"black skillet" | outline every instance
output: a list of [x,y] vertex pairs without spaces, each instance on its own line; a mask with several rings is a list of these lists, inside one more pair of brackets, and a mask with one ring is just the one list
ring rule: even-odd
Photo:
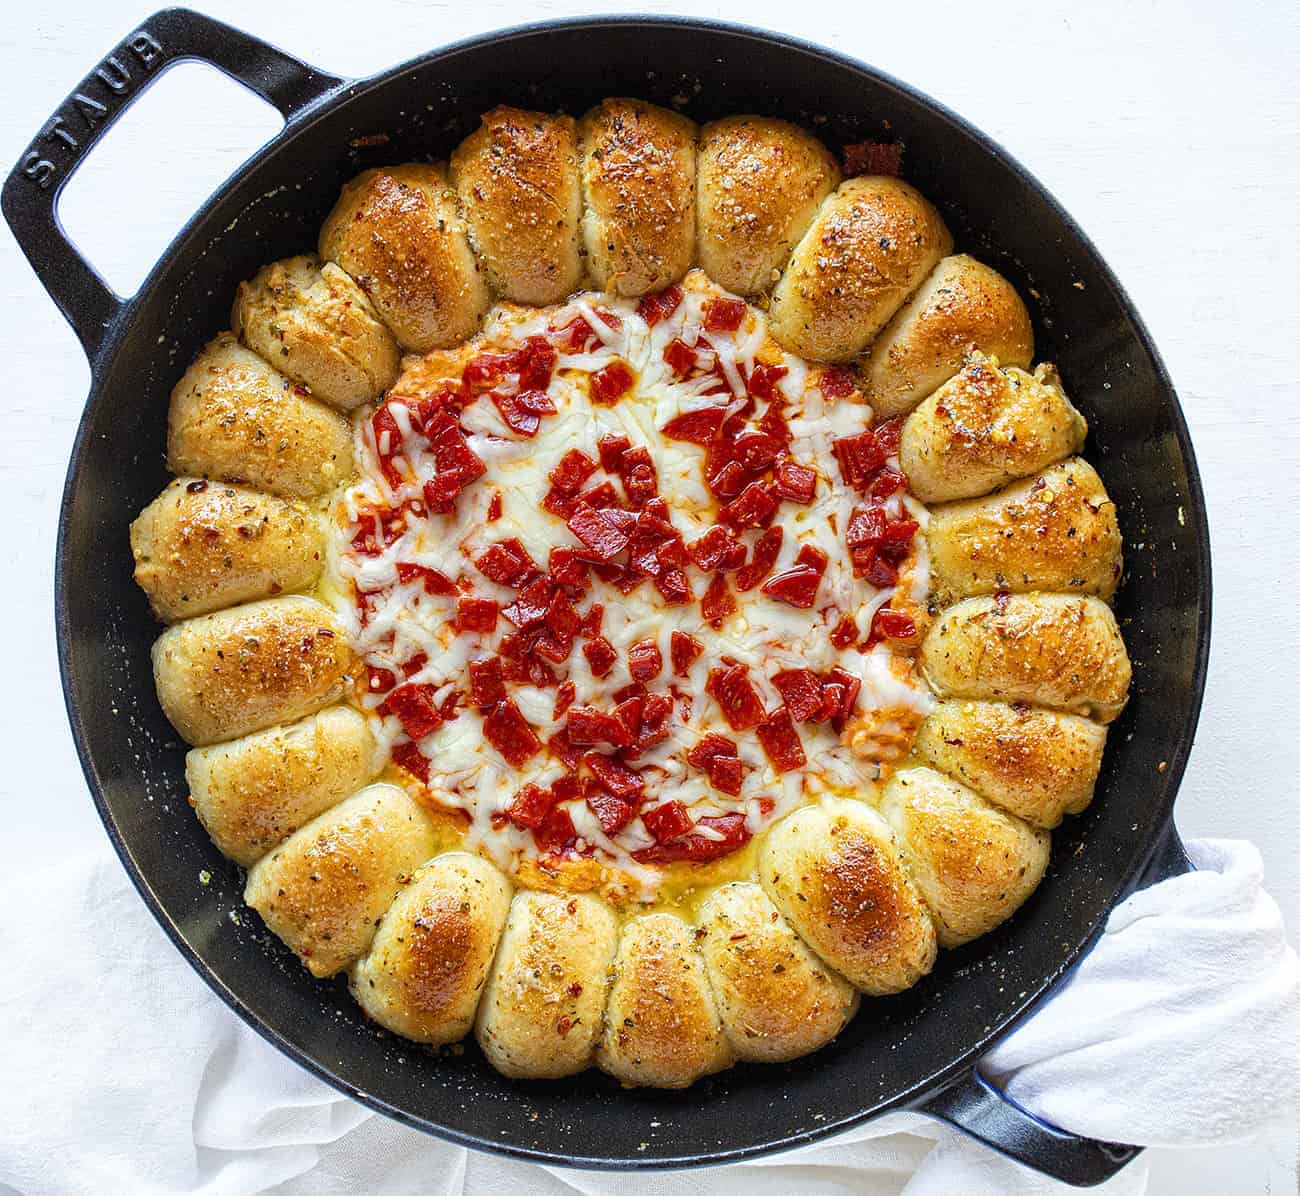
[[[110,838],[145,901],[188,961],[240,1016],[300,1065],[384,1114],[467,1145],[551,1163],[628,1169],[724,1162],[809,1142],[894,1108],[934,1114],[1034,1168],[1080,1186],[1101,1182],[1138,1152],[1060,1132],[1012,1105],[973,1071],[979,1056],[1062,978],[1120,899],[1136,887],[1188,869],[1170,817],[1200,708],[1209,645],[1210,565],[1204,502],[1187,430],[1171,383],[1132,304],[1084,234],[1034,179],[991,140],[933,101],[872,68],[816,46],[740,27],[676,18],[592,18],[541,24],[474,38],[360,82],[341,80],[208,17],[176,8],[151,16],[91,72],[33,141],[5,183],[2,209],[31,265],[77,333],[90,359],[92,380],[64,491],[57,550],[56,625],[68,713],[89,786]],[[202,342],[227,324],[233,288],[265,262],[310,248],[343,180],[370,165],[444,156],[498,102],[577,113],[606,94],[630,94],[682,107],[696,119],[749,110],[803,121],[833,147],[864,138],[904,140],[906,176],[940,206],[960,245],[1005,272],[1031,304],[1041,358],[1055,361],[1092,428],[1088,451],[1119,507],[1129,573],[1117,605],[1136,671],[1133,701],[1112,731],[1096,802],[1055,835],[1051,870],[1033,899],[999,931],[942,957],[933,974],[905,995],[871,1002],[833,1046],[786,1066],[740,1067],[678,1094],[624,1091],[596,1072],[563,1083],[515,1084],[494,1073],[471,1044],[462,1052],[426,1053],[368,1026],[340,983],[313,983],[241,903],[241,872],[218,856],[187,807],[182,745],[159,712],[147,652],[157,629],[132,578],[126,526],[167,481],[161,452],[169,389]],[[116,297],[69,241],[57,221],[59,191],[108,126],[167,66],[190,58],[213,64],[277,106],[287,123],[187,224],[132,300]]]

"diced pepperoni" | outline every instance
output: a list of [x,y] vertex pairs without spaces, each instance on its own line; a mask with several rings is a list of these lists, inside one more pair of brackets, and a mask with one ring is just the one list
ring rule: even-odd
[[702,817],[697,825],[712,832],[707,836],[696,831],[682,836],[666,843],[662,842],[634,853],[634,858],[640,863],[661,864],[683,860],[704,863],[721,858],[743,847],[752,838],[743,813],[730,813],[725,815]]
[[434,686],[425,684],[413,685],[408,684],[392,690],[377,709],[381,715],[397,717],[407,735],[413,740],[422,739],[444,723],[434,701]]
[[583,618],[582,631],[585,635],[593,637],[599,635],[603,621],[604,605],[597,602],[592,604],[587,613]]
[[567,525],[572,532],[599,561],[609,561],[628,547],[628,536],[617,528],[605,515],[589,506],[581,505],[568,520]]
[[773,482],[775,491],[781,498],[803,504],[809,504],[815,496],[817,479],[816,471],[809,467],[801,465],[792,460],[788,459],[778,463],[774,472]]
[[[708,477],[707,484],[710,491],[717,497],[723,499],[730,499],[741,493],[745,485],[747,477],[746,471],[735,461],[729,460]],[[753,483],[757,486],[761,483]]]
[[673,672],[676,676],[684,677],[696,659],[702,654],[704,647],[700,641],[687,633],[677,630],[673,630],[670,637],[670,654]]
[[385,668],[367,665],[367,687],[370,693],[386,693],[396,685],[396,677],[393,671]]
[[885,589],[894,587],[898,580],[898,572],[894,565],[886,559],[879,557],[875,557],[864,571],[862,575],[866,581],[878,588]]
[[462,382],[473,392],[483,392],[492,389],[509,373],[516,372],[514,356],[505,354],[483,353],[467,362],[462,372]]
[[597,463],[578,448],[568,450],[548,475],[549,480],[556,489],[567,495],[576,495],[589,478],[598,468]]
[[714,788],[731,796],[740,795],[746,769],[746,765],[737,757],[716,757],[707,765],[707,773]]
[[703,445],[707,445],[720,431],[726,409],[718,405],[680,414],[672,418],[663,426],[662,431],[665,436],[671,439]]
[[425,653],[420,652],[410,658],[400,666],[403,676],[409,679],[421,670],[428,662],[428,658]]
[[737,609],[736,600],[731,591],[725,574],[720,572],[714,574],[701,601],[701,609],[704,619],[712,623],[725,619]]
[[514,353],[516,369],[520,377],[520,389],[524,391],[535,390],[544,390],[549,386],[557,358],[556,350],[545,337],[537,335],[527,337],[521,348]]
[[777,397],[779,380],[788,374],[788,367],[758,362],[749,376],[747,388],[751,396],[769,401]]
[[824,573],[829,563],[829,557],[825,551],[811,543],[804,543],[800,547],[796,557],[796,564],[812,568],[820,574]]
[[492,545],[474,561],[478,570],[491,580],[499,584],[520,588],[541,572],[519,539],[513,537]]
[[576,697],[576,684],[571,680],[566,680],[557,688],[552,717],[553,721],[558,721],[575,701]]
[[707,332],[733,332],[739,329],[743,320],[747,305],[743,300],[714,297],[705,300],[702,309],[704,327]]
[[891,466],[886,465],[879,470],[871,483],[870,494],[874,499],[883,500],[905,487],[907,480],[904,474]]
[[678,379],[686,378],[696,365],[696,351],[679,338],[675,338],[663,349],[663,358]]
[[636,746],[642,751],[668,738],[668,723],[672,713],[673,706],[672,699],[664,694],[651,694],[646,696],[642,707],[640,723],[636,737]]
[[743,665],[724,666],[711,669],[706,683],[705,692],[715,698],[732,729],[738,731],[746,730],[757,726],[765,717],[765,709]]
[[870,481],[875,471],[885,464],[887,456],[872,431],[868,430],[853,436],[838,438],[831,443],[839,465],[841,474],[846,484],[862,491]]
[[860,638],[860,631],[856,622],[851,616],[845,614],[830,633],[829,638],[833,646],[838,649],[843,650],[856,644]]
[[551,342],[562,351],[572,354],[582,353],[595,335],[590,325],[583,316],[578,316],[551,334]]
[[914,620],[904,613],[885,606],[876,611],[872,626],[872,636],[879,632],[880,637],[906,641],[913,640],[918,632]]
[[773,577],[762,586],[762,593],[800,609],[810,609],[815,603],[822,575],[821,571],[808,564],[797,564]]
[[400,583],[405,583],[420,579],[426,592],[436,596],[454,596],[459,592],[454,582],[439,571],[430,567],[407,562],[398,562],[396,568]]
[[861,680],[839,666],[833,666],[826,675],[826,687],[840,686],[844,693],[835,717],[839,719],[847,717],[855,707],[861,688]]
[[430,762],[420,751],[417,744],[413,742],[407,742],[392,746],[390,753],[393,762],[407,771],[424,783],[428,783],[430,772]]
[[616,473],[623,453],[630,448],[630,442],[626,436],[608,434],[600,436],[597,445],[601,466],[607,473]]
[[645,695],[642,691],[644,687],[634,682],[632,686],[624,687],[614,695],[617,703],[612,714],[623,724],[631,740],[635,742],[640,732],[642,712],[645,704]]
[[617,652],[604,636],[596,636],[583,644],[582,650],[594,677],[603,678],[610,673],[617,662]]
[[910,542],[919,529],[919,522],[907,517],[888,521],[882,539],[885,543],[893,543],[904,544]]
[[557,804],[550,810],[541,826],[534,830],[534,838],[539,851],[544,854],[558,854],[574,844],[577,837],[575,828],[568,810]]
[[642,812],[642,820],[648,832],[660,843],[671,840],[691,830],[694,824],[684,804],[679,801],[674,800],[666,802]]
[[632,800],[640,797],[645,788],[645,781],[641,774],[615,758],[598,752],[588,752],[584,757],[584,762],[597,780],[608,792],[625,800]]
[[751,561],[738,571],[736,581],[737,589],[742,592],[753,589],[770,573],[779,555],[783,541],[783,529],[778,525],[766,530],[754,544]]
[[815,672],[809,669],[782,670],[773,676],[772,682],[780,693],[791,716],[797,722],[803,722],[816,717],[822,703],[822,682]]
[[570,645],[582,627],[582,619],[567,594],[558,591],[552,595],[544,616],[546,625],[553,636]]
[[773,464],[782,449],[782,443],[778,439],[763,432],[751,431],[743,433],[734,440],[732,450],[735,460],[746,470],[754,473],[761,472]]
[[682,605],[690,603],[693,599],[693,594],[688,577],[681,568],[664,568],[654,579],[654,585],[668,605]]
[[489,633],[494,630],[499,611],[499,604],[493,599],[470,596],[461,596],[457,601],[455,624],[457,631]]
[[623,451],[618,468],[631,504],[638,509],[657,496],[658,489],[657,474],[649,450],[643,445]]
[[556,803],[556,797],[554,793],[534,783],[528,783],[520,788],[506,808],[506,815],[513,824],[521,828],[534,830],[542,826],[547,816]]
[[501,492],[494,492],[490,500],[485,519],[486,523],[492,523],[498,521],[502,515],[503,503]]
[[710,733],[703,736],[687,753],[687,761],[696,768],[707,769],[711,761],[719,758],[739,756],[735,742],[721,735]]
[[641,682],[649,681],[658,675],[662,669],[663,663],[662,653],[656,641],[651,638],[634,643],[628,651],[630,673],[634,680]]
[[375,445],[381,471],[390,486],[396,487],[402,483],[402,473],[392,464],[392,457],[402,454],[403,440],[399,426],[388,403],[384,403],[371,418],[371,430]]
[[542,749],[542,744],[532,728],[524,718],[512,699],[506,698],[494,706],[484,720],[484,736],[500,753],[507,762],[517,768]]
[[499,658],[494,657],[483,660],[469,662],[468,669],[470,681],[470,703],[477,707],[491,706],[505,698],[506,694],[503,681],[501,662]]
[[826,398],[845,398],[858,388],[854,374],[850,370],[840,367],[831,367],[822,371],[817,384]]
[[501,614],[517,627],[524,629],[539,623],[545,618],[552,596],[553,584],[548,577],[543,576],[530,583],[520,591],[515,601],[503,608]]
[[615,835],[629,824],[636,815],[636,808],[633,803],[617,796],[600,790],[594,790],[586,795],[586,801],[606,835]]
[[854,549],[880,541],[883,537],[886,525],[886,515],[883,508],[875,506],[855,509],[850,518],[845,534],[848,547]]
[[644,295],[638,304],[637,313],[651,328],[672,315],[680,305],[684,297],[681,288],[672,284],[664,290]]
[[635,376],[627,363],[617,360],[590,375],[590,396],[592,402],[601,405],[612,405],[632,389],[635,383]]
[[632,738],[621,721],[612,715],[590,706],[574,705],[566,712],[566,725],[569,741],[573,744],[587,745],[606,744],[616,747],[625,747],[631,744]]
[[691,560],[703,571],[710,572],[723,568],[730,554],[738,542],[733,534],[726,528],[716,524],[691,543],[688,548]]
[[512,431],[527,438],[535,436],[540,427],[541,416],[555,413],[554,405],[544,391],[522,391],[517,394],[505,394],[493,391],[490,396],[502,419]]
[[756,728],[756,733],[773,767],[780,773],[802,767],[806,762],[806,756],[797,730],[787,707],[781,706]]
[[764,525],[775,511],[778,504],[767,483],[755,481],[747,485],[735,499],[724,508],[723,514],[729,522],[741,527],[756,527]]
[[547,742],[548,749],[569,769],[576,770],[579,766],[583,750],[572,743],[567,727],[561,729],[550,737]]
[[675,567],[679,568],[684,566],[691,560],[680,533],[674,532],[673,538],[662,541],[655,549],[656,558],[660,566],[664,568]]

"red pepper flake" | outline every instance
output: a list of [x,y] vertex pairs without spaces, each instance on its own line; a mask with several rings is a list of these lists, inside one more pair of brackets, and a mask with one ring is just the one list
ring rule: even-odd
[[407,735],[413,740],[422,739],[443,724],[443,719],[434,701],[434,687],[428,684],[412,685],[408,684],[392,690],[377,709],[381,715],[397,717]]
[[659,675],[663,665],[663,656],[655,639],[646,639],[633,644],[628,650],[629,670],[634,680],[640,682],[647,682]]
[[614,747],[626,747],[631,745],[632,738],[624,724],[613,715],[600,711],[594,707],[574,705],[566,712],[566,728],[569,742],[576,745],[588,745],[607,744]]
[[766,712],[744,666],[738,664],[721,666],[710,670],[704,691],[715,699],[732,729],[736,731],[743,731],[755,727],[764,720]]
[[679,801],[673,800],[661,804],[643,812],[642,820],[648,832],[660,843],[671,840],[691,830],[694,824],[684,804]]
[[707,445],[720,431],[725,413],[725,408],[717,405],[682,413],[669,419],[662,429],[663,434],[670,439],[703,445]]
[[738,571],[736,581],[737,589],[742,592],[753,589],[770,573],[780,553],[783,541],[783,530],[779,525],[766,529],[754,545],[750,562]]
[[504,812],[512,823],[520,828],[534,830],[541,827],[556,803],[556,797],[554,793],[534,783],[527,783],[518,790]]
[[756,728],[756,733],[766,754],[778,773],[783,773],[806,765],[806,756],[797,730],[787,707],[781,706]]
[[704,646],[699,640],[687,633],[675,629],[670,635],[670,653],[673,674],[679,677],[686,676],[692,664],[704,652]]
[[601,786],[615,796],[628,801],[638,798],[644,793],[645,781],[641,774],[613,757],[597,752],[588,752],[584,757],[584,762]]
[[704,817],[699,820],[698,828],[707,828],[711,833],[707,836],[696,831],[679,837],[670,842],[657,844],[634,853],[634,858],[641,863],[662,864],[683,860],[704,863],[721,858],[743,847],[751,837],[744,813],[731,813],[723,815]]
[[703,324],[707,332],[733,332],[739,329],[746,311],[746,304],[743,300],[714,297],[706,300],[702,306]]
[[778,503],[767,484],[760,481],[755,481],[746,486],[737,497],[724,508],[722,514],[730,522],[740,527],[764,525],[776,510]]
[[601,466],[607,473],[617,473],[622,454],[631,447],[629,439],[625,436],[608,434],[600,436],[597,445]]
[[849,178],[870,175],[900,176],[903,151],[903,144],[899,142],[883,142],[863,141],[845,145],[842,152],[844,178]]
[[499,611],[499,604],[493,599],[470,596],[461,596],[457,601],[455,623],[456,631],[488,633],[494,631]]
[[492,706],[506,697],[500,658],[493,657],[483,660],[469,662],[468,667],[470,682],[470,701],[472,705],[481,708]]
[[521,587],[539,575],[540,571],[520,540],[513,537],[492,545],[474,561],[477,569],[492,581],[515,588]]
[[542,744],[533,729],[524,718],[512,699],[506,698],[494,706],[484,720],[484,736],[500,753],[509,764],[517,768],[542,749]]
[[680,305],[684,297],[680,286],[673,285],[661,291],[644,295],[638,304],[637,313],[651,327],[670,317]]
[[593,676],[602,679],[610,673],[617,662],[617,652],[604,636],[596,636],[583,644],[582,651],[587,660]]
[[823,685],[816,673],[808,668],[778,671],[772,678],[773,684],[780,693],[790,716],[797,722],[804,722],[815,718],[822,706],[823,694]]
[[606,835],[614,835],[626,827],[636,815],[636,808],[633,803],[617,796],[600,790],[594,790],[586,795],[586,801]]
[[486,523],[492,523],[498,521],[502,514],[503,501],[500,492],[494,492],[490,500],[486,516]]
[[687,377],[695,367],[697,358],[695,349],[688,345],[681,338],[675,338],[663,349],[663,358],[678,380],[683,379]]
[[774,472],[773,482],[775,491],[780,497],[802,504],[810,504],[816,494],[817,472],[809,467],[801,465],[789,458],[778,463]]
[[729,587],[725,573],[718,572],[714,574],[701,601],[701,609],[704,619],[716,625],[737,609],[737,603]]
[[615,361],[590,376],[590,396],[592,402],[601,405],[613,405],[620,398],[631,390],[635,383],[635,376],[629,366],[621,361]]
[[598,511],[584,504],[577,508],[566,522],[570,530],[599,561],[609,561],[627,548],[629,537],[611,522],[606,511]]
[[413,742],[407,742],[392,746],[390,753],[391,759],[397,765],[413,775],[423,783],[428,783],[430,772],[430,762],[420,751],[417,744]]

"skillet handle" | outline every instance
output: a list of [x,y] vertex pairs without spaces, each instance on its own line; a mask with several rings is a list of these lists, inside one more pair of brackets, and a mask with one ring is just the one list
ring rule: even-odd
[[187,9],[173,7],[154,14],[118,44],[82,81],[35,136],[5,181],[2,196],[3,213],[32,268],[75,331],[92,364],[124,304],[74,246],[57,216],[59,196],[72,174],[121,114],[169,67],[181,61],[198,60],[213,65],[275,106],[289,123],[320,98],[344,82],[228,25]]
[[[1094,1140],[1063,1131],[1024,1109],[973,1069],[914,1106],[919,1111],[944,1121],[999,1152],[1035,1170],[1075,1187],[1091,1187],[1110,1178],[1140,1153],[1142,1147]],[[1133,891],[1194,870],[1171,820],[1133,886]]]

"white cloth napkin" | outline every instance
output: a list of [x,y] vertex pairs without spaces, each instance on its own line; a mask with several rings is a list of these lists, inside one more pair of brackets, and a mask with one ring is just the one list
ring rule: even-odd
[[[228,1012],[184,963],[142,906],[116,860],[106,855],[0,880],[0,949],[8,966],[1,994],[0,1183],[22,1193],[195,1193],[222,1196],[271,1190],[317,1195],[369,1191],[460,1194],[515,1190],[538,1194],[698,1192],[701,1173],[612,1174],[544,1168],[464,1151],[372,1114],[290,1064]],[[1138,893],[1113,913],[1102,938],[1057,996],[988,1055],[984,1069],[1025,1106],[1073,1132],[1145,1144],[1207,1144],[1249,1134],[1267,1118],[1300,1108],[1300,964],[1285,939],[1279,910],[1263,889],[1260,854],[1245,842],[1204,841],[1187,844],[1198,871]],[[710,1189],[749,1196],[832,1193],[989,1196],[1067,1191],[925,1117],[898,1113],[814,1146],[708,1173]],[[1146,1171],[1141,1159],[1097,1191],[1130,1196],[1144,1191]]]

